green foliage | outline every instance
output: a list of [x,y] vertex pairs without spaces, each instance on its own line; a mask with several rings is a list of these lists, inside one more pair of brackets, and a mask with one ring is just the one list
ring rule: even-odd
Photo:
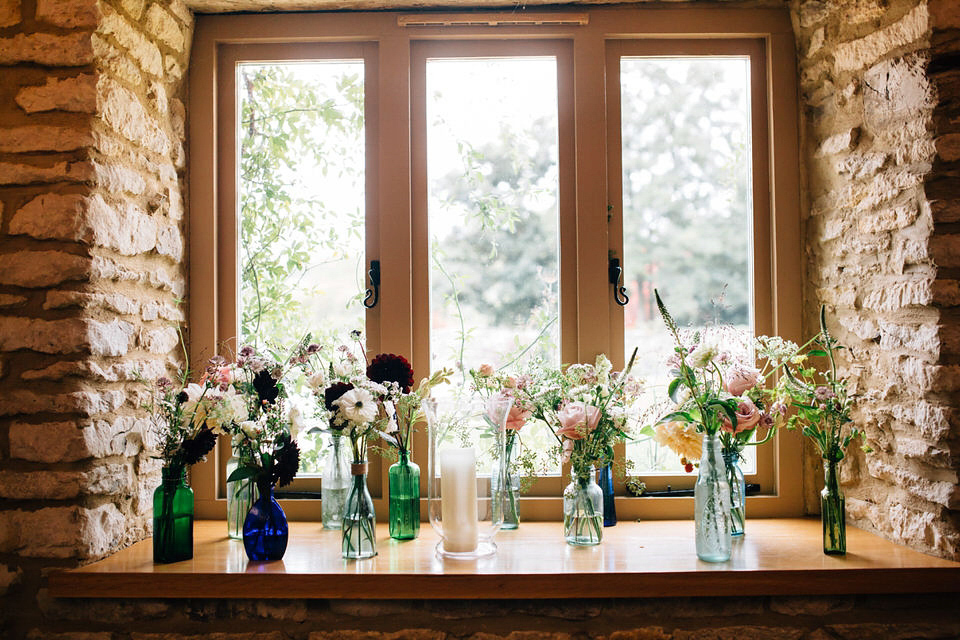
[[307,330],[307,305],[317,286],[309,284],[308,272],[319,265],[346,259],[349,240],[363,237],[364,211],[337,209],[330,200],[315,194],[309,183],[334,172],[362,184],[363,155],[357,153],[350,141],[363,138],[363,80],[358,75],[343,73],[332,89],[290,65],[241,65],[238,81],[243,96],[240,105],[240,227],[241,341],[252,344],[265,340],[277,344],[291,344]]

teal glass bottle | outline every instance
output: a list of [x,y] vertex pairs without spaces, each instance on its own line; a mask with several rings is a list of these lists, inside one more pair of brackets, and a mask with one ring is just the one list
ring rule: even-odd
[[399,540],[407,540],[417,538],[420,528],[420,467],[409,460],[409,452],[401,451],[399,460],[388,469],[389,501],[389,537]]
[[743,536],[745,532],[745,478],[742,470],[739,465],[740,453],[734,448],[723,450],[723,457],[726,468],[727,478],[731,494],[731,535],[735,537]]
[[823,462],[824,470],[825,485],[821,493],[821,514],[823,530],[823,552],[828,555],[844,555],[846,551],[845,518],[845,497],[839,486],[839,462],[825,457]]
[[153,558],[155,563],[171,563],[191,559],[193,554],[194,495],[186,480],[186,469],[182,467],[163,467],[161,484],[155,491],[153,497]]

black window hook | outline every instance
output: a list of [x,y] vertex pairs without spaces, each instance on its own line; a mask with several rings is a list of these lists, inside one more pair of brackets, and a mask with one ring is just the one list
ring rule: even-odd
[[380,279],[381,273],[379,260],[371,260],[368,274],[373,290],[367,288],[363,302],[363,307],[370,309],[378,305],[379,297]]
[[619,285],[624,271],[620,265],[620,260],[616,258],[610,258],[608,268],[608,276],[610,284],[614,286],[614,299],[617,304],[621,306],[625,306],[629,302],[629,298],[626,293],[626,287]]

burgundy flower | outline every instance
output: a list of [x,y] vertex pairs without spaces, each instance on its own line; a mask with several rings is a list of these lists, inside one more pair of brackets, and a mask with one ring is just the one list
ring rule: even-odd
[[342,382],[336,382],[325,389],[324,393],[326,409],[330,412],[334,412],[336,408],[333,403],[348,391],[354,388],[353,384]]
[[276,378],[269,372],[264,369],[256,374],[253,381],[253,385],[262,403],[266,403],[273,404],[279,395],[279,390]]
[[369,379],[377,383],[394,382],[400,386],[403,393],[409,393],[414,383],[414,378],[412,366],[404,357],[394,354],[379,354],[367,367],[366,374]]
[[217,439],[216,434],[210,429],[204,426],[191,438],[185,438],[181,445],[184,460],[187,465],[192,465],[197,463],[203,459],[215,446]]
[[275,487],[282,487],[290,483],[294,478],[299,469],[300,461],[300,453],[299,448],[295,440],[292,440],[289,434],[283,433],[279,439],[280,448],[276,451],[271,480]]

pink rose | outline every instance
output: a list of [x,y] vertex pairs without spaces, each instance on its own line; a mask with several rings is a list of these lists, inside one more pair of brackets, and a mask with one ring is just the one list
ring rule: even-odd
[[759,377],[759,371],[751,367],[741,366],[737,366],[730,369],[725,384],[727,392],[734,396],[740,396],[748,390],[752,388],[757,384]]
[[494,367],[489,364],[481,364],[478,370],[478,375],[485,377],[491,377],[494,373]]
[[557,432],[557,436],[564,436],[572,440],[579,440],[596,428],[602,415],[597,407],[580,402],[571,402],[562,407],[558,412],[558,418],[561,425]]
[[518,431],[523,427],[532,414],[531,411],[515,404],[511,406],[511,407],[506,420],[506,429]]
[[723,430],[734,434],[753,429],[757,426],[762,416],[761,412],[749,398],[741,400],[735,413],[737,420],[736,428],[734,428],[731,421],[725,417],[722,426]]

